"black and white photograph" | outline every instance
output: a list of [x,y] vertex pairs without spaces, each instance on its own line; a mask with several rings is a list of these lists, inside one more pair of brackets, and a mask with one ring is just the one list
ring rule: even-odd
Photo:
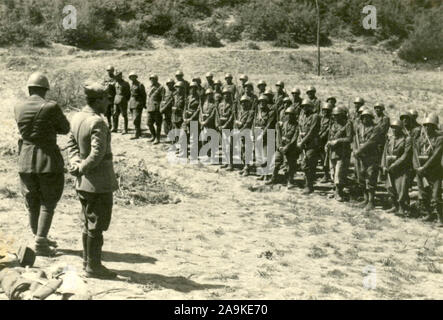
[[331,300],[441,300],[443,296],[443,1],[437,0],[0,0],[0,300],[120,300],[171,301],[160,309],[159,319],[203,318],[233,316],[280,318],[272,301]]

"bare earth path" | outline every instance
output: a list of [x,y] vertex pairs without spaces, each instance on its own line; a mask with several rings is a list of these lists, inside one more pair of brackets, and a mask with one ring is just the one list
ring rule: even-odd
[[[116,166],[123,164],[130,171],[143,165],[149,174],[164,182],[174,201],[164,204],[138,206],[121,200],[116,201],[111,229],[105,233],[104,260],[106,265],[120,274],[117,281],[87,280],[94,299],[375,299],[443,299],[443,241],[441,229],[414,219],[402,219],[379,210],[369,214],[346,204],[339,204],[318,193],[310,197],[302,196],[299,189],[288,191],[282,186],[261,188],[254,177],[240,178],[237,172],[218,172],[218,166],[188,165],[174,165],[168,162],[165,145],[153,146],[145,139],[130,141],[128,136],[117,134],[113,136],[113,150]],[[0,240],[12,239],[17,243],[31,240],[28,224],[17,184],[15,146],[16,132],[12,111],[12,91],[4,89],[1,93],[4,113],[0,123]],[[69,264],[81,270],[81,251],[79,218],[80,205],[68,179],[64,198],[59,204],[50,235],[59,242],[61,255],[54,258],[38,258],[35,266],[45,269],[56,263]],[[339,92],[346,91],[352,81],[340,83]],[[426,92],[433,99],[442,100],[440,93]],[[367,81],[375,85],[379,76],[375,75]],[[397,93],[392,84],[390,98],[403,93]],[[166,59],[177,59],[176,54],[170,54]],[[69,60],[81,68],[81,61]],[[25,75],[11,72],[16,79]],[[427,79],[426,75],[417,74],[416,78]],[[177,68],[179,63],[175,61],[170,70]],[[63,137],[59,143],[63,147],[66,141]],[[194,73],[202,74],[199,67]]]

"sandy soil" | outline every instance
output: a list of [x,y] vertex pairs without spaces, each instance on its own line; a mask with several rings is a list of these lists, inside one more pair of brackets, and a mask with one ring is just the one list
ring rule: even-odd
[[[125,190],[119,191],[110,230],[105,233],[104,263],[120,275],[116,281],[87,280],[94,299],[443,299],[442,269],[443,265],[442,229],[415,219],[404,219],[383,212],[379,207],[373,212],[367,213],[348,204],[340,204],[326,197],[329,190],[326,186],[311,196],[302,196],[299,189],[288,191],[283,186],[265,187],[253,177],[240,178],[237,172],[220,172],[218,166],[171,164],[168,159],[165,145],[152,146],[146,139],[130,141],[128,136],[114,134],[113,151],[117,168],[129,171],[143,167],[168,196],[167,204],[143,205],[125,200]],[[25,79],[30,70],[7,70],[0,78],[3,116],[0,124],[0,242],[24,243],[32,240],[18,185],[15,163],[16,132],[12,109],[18,90],[13,84]],[[337,86],[329,83],[335,94],[346,93],[344,100],[356,91],[371,97],[384,91],[388,100],[409,95],[408,106],[416,104],[424,95],[441,106],[441,74],[416,71],[402,75],[393,72],[385,85],[377,82],[384,77],[380,74],[335,79]],[[35,266],[44,269],[55,263],[68,264],[81,270],[81,249],[79,219],[80,205],[72,188],[72,179],[67,179],[65,194],[58,206],[50,235],[58,241],[61,255],[54,258],[38,258]],[[84,57],[60,56],[54,58],[70,63],[62,68],[96,69],[111,62],[118,64],[118,54],[91,57],[84,53]],[[193,50],[148,52],[152,56],[171,61],[180,53],[180,58],[171,69],[181,65],[187,74],[202,73],[203,66],[192,69],[198,62],[190,62],[197,51]],[[138,66],[138,53],[129,60],[119,61],[126,66]],[[328,79],[321,79],[318,88],[326,96]],[[363,83],[365,78],[374,88],[357,88],[353,83]],[[282,73],[265,75],[267,81],[272,81]],[[417,79],[415,88],[409,88],[408,79]],[[222,61],[218,63],[220,70],[230,61]],[[61,137],[59,144],[63,149],[66,139]],[[314,76],[308,76],[302,83],[308,83]],[[263,62],[268,53],[263,52]]]

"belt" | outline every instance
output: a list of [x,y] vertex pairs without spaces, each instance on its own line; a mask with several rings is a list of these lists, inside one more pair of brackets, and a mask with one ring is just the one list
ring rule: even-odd
[[23,144],[24,145],[33,145],[44,148],[57,147],[57,145],[55,142],[43,141],[34,141],[23,139],[19,139],[19,143]]
[[[105,157],[104,155],[103,160],[112,160],[113,154],[111,153],[107,153],[109,154],[105,154]],[[88,154],[89,155],[81,154],[80,152],[80,157],[83,161],[85,159],[90,155]]]

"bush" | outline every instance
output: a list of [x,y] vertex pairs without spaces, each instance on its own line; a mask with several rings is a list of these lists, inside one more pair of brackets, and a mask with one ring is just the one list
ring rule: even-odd
[[79,109],[84,106],[85,102],[83,91],[83,85],[86,79],[86,75],[79,72],[69,72],[66,70],[61,70],[55,74],[50,76],[51,82],[51,90],[48,91],[48,99],[56,101],[61,108],[66,110],[75,109]]
[[223,45],[218,37],[215,32],[211,31],[197,31],[199,32],[194,32],[194,40],[198,45],[206,47],[223,47]]
[[289,34],[285,33],[286,34],[280,34],[276,37],[278,38],[273,42],[273,46],[278,47],[294,48],[295,49],[299,48],[298,44],[297,44]]
[[422,14],[416,18],[415,29],[399,50],[399,57],[409,62],[430,61],[443,62],[443,15],[442,11],[437,8],[437,9],[432,10],[431,14]]

